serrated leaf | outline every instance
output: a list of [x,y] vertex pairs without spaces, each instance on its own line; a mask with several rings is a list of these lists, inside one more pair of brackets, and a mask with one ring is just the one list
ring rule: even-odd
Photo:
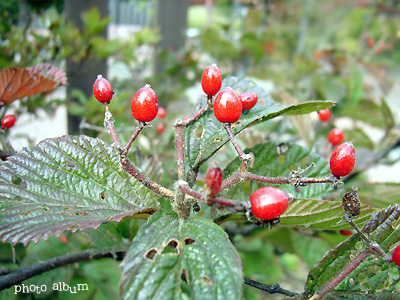
[[85,136],[65,136],[57,138],[47,139],[39,143],[33,151],[23,150],[0,165],[0,237],[3,242],[27,244],[32,241],[36,242],[42,238],[47,238],[53,234],[58,235],[67,230],[77,231],[87,228],[96,228],[102,224],[112,221],[119,221],[126,217],[146,218],[158,208],[159,204],[155,195],[127,173],[121,169],[119,162],[119,156],[116,149],[99,140]]
[[123,263],[124,268],[121,283],[122,299],[242,299],[242,291],[243,279],[241,262],[238,253],[230,242],[226,233],[219,227],[207,219],[201,218],[191,218],[187,220],[179,219],[174,212],[160,210],[149,219],[148,223],[140,229]]
[[99,227],[100,228],[95,229],[91,228],[86,229],[84,233],[89,239],[91,243],[91,249],[102,250],[104,253],[109,252],[127,251],[131,243],[128,240],[124,239],[115,222],[104,224]]
[[[233,130],[235,135],[246,128],[261,123],[279,116],[296,115],[305,114],[327,108],[329,108],[335,104],[331,101],[311,101],[285,107],[274,102],[266,91],[249,80],[235,77],[231,77],[224,80],[222,84],[221,90],[229,86],[239,94],[250,91],[256,92],[258,96],[258,103],[251,109],[243,112],[239,121],[232,125]],[[187,127],[185,131],[185,147],[187,162],[193,168],[197,168],[210,157],[219,149],[228,142],[229,138],[221,123],[215,117],[210,109],[198,119]],[[199,109],[205,105],[207,99],[199,99],[195,111]]]
[[373,207],[383,208],[389,205],[393,205],[400,202],[400,185],[397,183],[391,183],[362,183],[358,184],[359,190],[359,195],[363,202],[375,206]]
[[[376,258],[376,255],[372,254],[366,259],[335,288],[336,291],[349,291],[373,293],[398,291],[400,284],[397,267],[392,263],[387,263],[381,258]],[[361,243],[358,234],[354,234],[348,239],[326,253],[323,259],[313,266],[309,273],[307,282],[305,288],[306,294],[310,295],[316,292],[343,269],[365,246]],[[362,231],[368,233],[371,240],[379,244],[384,251],[388,251],[390,247],[400,239],[400,226],[398,221],[400,214],[400,207],[396,205],[373,214],[370,219],[364,226]]]
[[[281,217],[280,225],[292,227],[320,229],[332,229],[330,230],[342,229],[349,226],[343,223],[338,224],[344,215],[341,198],[339,201],[331,201],[321,200],[321,197],[332,191],[329,184],[324,184],[318,183],[296,188],[289,184],[283,185],[274,185],[296,198],[291,201],[287,210]],[[328,162],[321,156],[299,145],[288,143],[279,144],[273,143],[264,143],[245,150],[245,153],[250,154],[255,158],[248,170],[249,172],[268,177],[288,177],[292,170],[304,169],[312,163],[316,165],[301,176],[309,177],[324,177],[331,173]],[[220,193],[221,196],[231,199],[243,201],[248,201],[252,192],[259,188],[269,184],[252,182],[241,185],[239,184],[232,187],[228,190]],[[355,221],[357,225],[362,225],[370,216],[376,210],[368,205],[362,205],[360,214]],[[236,159],[230,163],[224,171],[225,177],[233,173],[239,169],[240,163],[240,159]],[[230,215],[219,218],[218,223],[224,221],[236,219],[246,219],[245,215],[240,217]]]

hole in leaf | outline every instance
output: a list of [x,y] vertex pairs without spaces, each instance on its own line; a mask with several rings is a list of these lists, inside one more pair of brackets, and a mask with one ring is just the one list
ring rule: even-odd
[[67,210],[71,210],[72,208],[73,207],[65,206],[64,209]]
[[384,282],[382,282],[382,281],[378,283],[376,287],[376,292],[380,292],[384,291],[385,287]]
[[352,277],[350,278],[349,278],[348,282],[350,287],[353,287],[355,285],[354,278]]
[[179,252],[177,248],[178,246],[178,241],[174,239],[173,239],[168,242],[168,243],[164,248],[162,252],[162,254],[167,254],[169,253],[178,254]]
[[13,90],[14,86],[12,83],[10,83],[6,86],[6,90],[5,88],[6,92],[11,92]]
[[76,163],[73,161],[69,159],[67,159],[65,163],[67,169],[74,169],[76,167]]
[[368,271],[370,275],[374,275],[381,272],[381,268],[382,270],[381,266],[375,264],[373,265],[372,265],[368,267]]
[[216,143],[220,142],[222,139],[221,137],[216,137],[218,138],[215,138],[213,142]]
[[190,245],[194,243],[196,241],[194,239],[190,238],[186,238],[184,241],[185,245]]
[[277,146],[276,150],[278,154],[279,155],[283,154],[289,150],[289,145],[286,143],[282,143],[278,145]]
[[201,279],[201,283],[205,285],[209,285],[209,286],[213,285],[213,283],[210,277],[206,275],[203,275]]
[[363,283],[360,285],[361,292],[362,291],[367,291],[371,290],[371,284],[367,281]]
[[236,127],[241,125],[241,120],[238,120],[238,121],[231,125],[232,130]]
[[202,138],[204,133],[204,126],[202,124],[198,124],[193,132],[194,136],[198,139]]
[[107,199],[106,198],[106,193],[105,192],[101,192],[100,194],[100,198],[103,200]]
[[188,277],[187,270],[183,269],[181,271],[181,282],[180,287],[183,293],[187,294],[189,297],[190,299],[191,297],[191,289],[189,287],[189,282]]
[[151,249],[146,253],[144,257],[148,259],[152,260],[157,253],[157,249],[153,249],[153,248]]
[[49,207],[45,205],[40,208],[45,212],[49,211]]

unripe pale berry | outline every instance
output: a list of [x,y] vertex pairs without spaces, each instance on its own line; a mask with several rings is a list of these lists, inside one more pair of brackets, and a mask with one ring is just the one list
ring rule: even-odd
[[102,75],[98,75],[96,80],[94,83],[93,88],[93,92],[96,99],[101,103],[110,102],[113,96],[113,90],[112,86],[109,81],[105,79]]
[[203,72],[201,79],[201,83],[203,90],[208,96],[212,96],[216,94],[217,94],[221,87],[222,83],[222,77],[220,72],[216,64],[211,64],[213,65],[208,66]]
[[330,167],[332,174],[338,177],[348,175],[353,169],[355,165],[356,160],[355,151],[354,145],[350,142],[345,142],[337,147],[332,154],[330,161]]
[[15,124],[16,118],[14,115],[7,115],[2,118],[1,123],[2,127],[8,129],[10,128]]
[[228,88],[218,93],[214,102],[214,114],[217,120],[223,123],[227,122],[230,123],[234,123],[239,120],[242,113],[242,104],[238,95],[230,88]]
[[328,141],[334,146],[338,145],[343,141],[344,135],[342,130],[337,128],[334,128],[329,132],[328,137]]
[[254,92],[246,92],[240,95],[240,99],[242,104],[242,109],[244,110],[248,110],[255,106],[258,100],[258,95]]
[[205,177],[205,181],[204,190],[207,195],[212,198],[216,196],[219,192],[220,191],[223,178],[223,173],[221,169],[219,168],[210,168],[207,172]]
[[277,218],[283,214],[286,210],[288,206],[289,202],[288,195],[282,190],[278,188],[272,187],[264,187],[257,190],[251,194],[250,199],[251,206],[251,210],[254,216],[263,220],[272,220]]
[[149,122],[153,120],[157,116],[158,110],[158,104],[157,97],[153,89],[148,86],[146,86],[137,91],[132,99],[131,104],[131,111],[134,118],[139,121],[145,122]]

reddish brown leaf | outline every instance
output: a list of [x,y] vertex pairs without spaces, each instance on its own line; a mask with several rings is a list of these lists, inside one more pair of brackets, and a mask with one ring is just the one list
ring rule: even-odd
[[36,94],[50,91],[61,85],[66,85],[66,76],[63,71],[47,63],[41,63],[32,67],[22,69],[14,68],[5,68],[0,71],[0,100],[6,104],[8,104],[18,99]]

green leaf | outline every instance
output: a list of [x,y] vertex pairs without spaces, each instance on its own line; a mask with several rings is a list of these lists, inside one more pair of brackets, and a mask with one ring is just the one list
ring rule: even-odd
[[[280,226],[320,229],[345,229],[348,225],[338,223],[344,215],[341,201],[333,201],[321,200],[322,197],[333,191],[328,184],[323,184],[317,183],[302,187],[294,187],[288,184],[284,185],[279,185],[279,188],[296,198],[291,201],[287,210],[281,217]],[[295,144],[287,143],[278,144],[274,143],[259,144],[250,149],[246,149],[244,153],[251,154],[254,158],[248,171],[255,174],[268,177],[288,177],[292,170],[304,169],[312,163],[316,165],[302,175],[312,178],[324,177],[330,174],[330,170],[328,162],[322,157],[301,146]],[[269,184],[253,182],[247,182],[242,185],[235,185],[228,190],[220,193],[221,197],[242,201],[248,201],[252,192],[259,188]],[[362,205],[361,212],[355,223],[360,225],[366,221],[375,210],[375,209],[368,205]],[[238,170],[241,163],[239,159],[235,159],[224,171],[225,178]],[[245,216],[228,215],[217,219],[217,223],[229,220],[247,219]]]
[[390,129],[394,127],[395,125],[395,121],[391,110],[386,101],[382,98],[381,101],[381,110],[382,116],[386,129]]
[[[232,125],[233,130],[235,135],[246,128],[261,123],[279,116],[305,114],[327,108],[329,108],[335,103],[331,101],[311,101],[286,107],[278,104],[272,100],[269,94],[249,80],[235,77],[231,77],[224,80],[221,89],[224,89],[229,86],[239,94],[249,91],[257,92],[258,98],[258,103],[251,109],[243,112],[239,121]],[[215,117],[211,109],[187,127],[185,131],[185,148],[188,164],[193,168],[197,168],[225,144],[229,141],[229,137],[221,124]],[[206,102],[206,98],[200,98],[196,106],[195,111],[204,106]]]
[[33,151],[23,150],[0,165],[0,237],[3,242],[27,244],[32,241],[36,242],[42,238],[46,239],[53,234],[59,235],[66,230],[78,231],[87,228],[96,228],[102,224],[112,221],[119,221],[125,218],[146,218],[158,208],[159,204],[155,195],[126,172],[121,169],[117,150],[98,139],[91,138],[86,136],[64,136],[57,138],[47,139],[39,143]]
[[[334,290],[341,291],[350,291],[371,293],[395,291],[398,291],[400,284],[397,268],[394,263],[387,263],[381,258],[376,258],[376,255],[373,254],[364,261],[337,286]],[[326,253],[323,259],[320,261],[310,270],[305,288],[306,294],[310,295],[316,292],[351,262],[358,253],[365,247],[357,234],[353,234],[351,237]],[[400,228],[398,220],[400,215],[400,207],[396,205],[375,213],[362,229],[363,232],[368,233],[371,240],[379,244],[384,251],[388,252],[392,245],[400,240]]]
[[147,223],[140,229],[123,263],[124,268],[121,283],[121,289],[122,299],[242,299],[242,291],[243,281],[242,268],[239,256],[236,250],[230,242],[226,233],[220,228],[209,220],[202,218],[191,218],[187,220],[179,219],[174,212],[160,210],[149,219]]
[[372,183],[366,182],[368,183],[362,183],[358,184],[359,190],[358,192],[360,197],[364,203],[369,204],[375,207],[381,208],[385,208],[389,205],[395,205],[396,203],[400,203],[400,185],[397,183]]

